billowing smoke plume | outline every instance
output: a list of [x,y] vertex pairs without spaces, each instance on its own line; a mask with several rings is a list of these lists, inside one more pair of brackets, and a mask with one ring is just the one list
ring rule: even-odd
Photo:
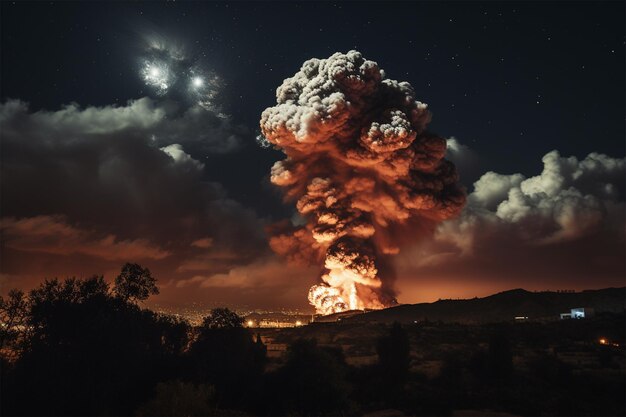
[[415,94],[409,83],[387,79],[377,63],[364,59],[359,52],[335,53],[329,59],[309,59],[294,76],[285,80],[277,90],[277,105],[263,111],[260,124],[263,136],[288,156],[275,164],[271,171],[271,182],[286,189],[286,199],[293,201],[307,224],[277,233],[269,241],[275,251],[289,258],[323,262],[325,268],[320,285],[312,286],[308,299],[319,313],[327,314],[351,309],[382,308],[395,302],[388,257],[399,252],[398,238],[414,232],[420,221],[436,222],[455,216],[465,204],[465,194],[459,185],[455,165],[444,159],[446,140],[424,130],[431,117],[425,104],[415,100]]

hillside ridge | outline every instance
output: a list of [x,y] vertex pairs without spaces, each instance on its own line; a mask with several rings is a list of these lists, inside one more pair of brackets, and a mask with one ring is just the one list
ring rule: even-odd
[[593,310],[593,315],[606,312],[613,313],[622,313],[626,308],[626,287],[608,288],[575,292],[561,292],[549,291],[533,292],[520,288],[503,291],[495,294],[480,298],[462,299],[443,299],[430,303],[404,304],[381,310],[371,311],[359,314],[342,313],[336,317],[353,322],[362,321],[386,323],[396,321],[403,323],[429,321],[457,322],[462,323],[482,323],[515,320],[515,317],[526,317],[530,320],[558,320],[561,313],[569,313],[572,308],[584,308]]

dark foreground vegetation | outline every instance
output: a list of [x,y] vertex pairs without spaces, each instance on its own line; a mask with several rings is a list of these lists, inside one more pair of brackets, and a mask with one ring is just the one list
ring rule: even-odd
[[[445,351],[446,340],[437,341],[415,326],[389,325],[374,343],[377,356],[373,363],[358,367],[348,365],[341,348],[318,344],[315,339],[299,338],[292,340],[280,365],[269,369],[266,348],[259,337],[242,326],[242,319],[228,309],[214,309],[199,328],[191,328],[187,322],[140,308],[139,303],[159,291],[149,271],[135,264],[127,264],[112,286],[99,276],[84,280],[47,281],[27,295],[14,290],[0,302],[0,341],[2,348],[0,400],[2,415],[216,416],[221,415],[362,415],[391,409],[395,415],[450,415],[461,410],[489,410],[520,415],[625,415],[622,348],[609,345],[592,347],[599,363],[587,372],[559,359],[553,351],[538,349],[521,365],[514,360],[515,339],[520,333],[513,323],[481,328],[488,336],[484,345],[465,334],[467,349],[444,355],[440,371],[431,376],[415,370],[416,342],[432,350]],[[615,339],[623,338],[624,314],[599,317],[595,323]],[[544,328],[527,327],[525,337],[549,338]],[[437,330],[439,337],[453,338],[456,332]]]

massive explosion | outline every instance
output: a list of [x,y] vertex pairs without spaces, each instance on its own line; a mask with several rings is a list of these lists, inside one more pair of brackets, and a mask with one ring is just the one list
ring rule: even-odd
[[447,141],[424,130],[431,117],[426,104],[415,100],[414,90],[409,83],[387,79],[377,63],[363,58],[358,51],[336,53],[327,59],[309,59],[293,77],[285,79],[276,92],[277,105],[263,111],[260,123],[263,136],[288,157],[271,168],[271,183],[285,188],[287,201],[293,201],[307,224],[276,232],[269,240],[274,251],[289,258],[323,263],[325,270],[321,275],[321,283],[310,288],[309,300],[319,313],[328,314],[348,310],[385,307],[394,303],[393,274],[388,257],[399,252],[399,241],[419,236],[417,227],[447,219],[457,214],[465,203],[465,193],[458,183],[458,176],[454,164],[444,159]]

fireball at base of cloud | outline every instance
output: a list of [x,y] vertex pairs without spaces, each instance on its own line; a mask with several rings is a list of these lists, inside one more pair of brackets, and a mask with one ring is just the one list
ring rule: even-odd
[[393,303],[392,274],[381,273],[377,265],[386,257],[398,253],[397,233],[411,234],[410,220],[420,219],[435,222],[456,216],[465,203],[465,192],[459,185],[455,165],[445,160],[446,140],[424,130],[431,117],[426,105],[416,100],[410,83],[387,79],[377,63],[366,59],[357,51],[336,53],[327,59],[312,59],[305,62],[299,72],[284,81],[276,91],[277,105],[263,111],[260,124],[263,137],[288,157],[272,166],[271,182],[285,189],[286,200],[296,201],[296,209],[306,221],[305,225],[271,237],[270,244],[276,252],[292,260],[302,258],[300,251],[310,252],[309,261],[322,260],[327,272],[321,275],[322,284],[311,287],[309,300],[319,313],[328,314],[352,309],[381,308]]

